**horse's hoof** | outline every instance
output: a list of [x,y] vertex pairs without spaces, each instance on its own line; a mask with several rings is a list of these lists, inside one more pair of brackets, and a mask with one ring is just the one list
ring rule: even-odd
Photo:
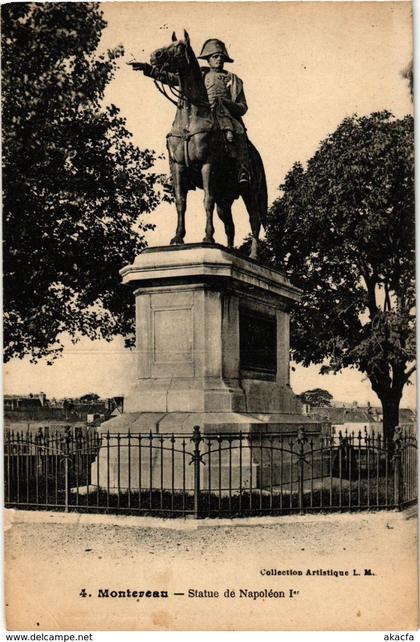
[[203,243],[211,244],[215,244],[215,241],[213,237],[207,237],[207,236],[203,238]]
[[177,245],[184,244],[184,242],[182,238],[176,236],[172,238],[170,242],[170,245]]

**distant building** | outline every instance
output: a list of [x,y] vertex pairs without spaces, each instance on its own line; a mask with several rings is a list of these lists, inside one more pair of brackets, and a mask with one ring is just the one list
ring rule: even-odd
[[92,401],[83,401],[69,398],[58,400],[54,399],[49,402],[44,393],[25,395],[4,395],[4,423],[5,429],[13,429],[22,430],[43,427],[59,428],[65,425],[88,425],[93,426],[98,425],[105,421],[115,412],[122,413],[123,409],[124,396],[105,399],[96,399]]
[[309,415],[311,412],[311,408],[310,404],[302,402],[301,403],[301,410],[302,414],[307,415]]
[[47,399],[45,393],[41,392],[36,394],[22,395],[4,395],[4,409],[7,410],[17,411],[20,410],[28,410],[45,407],[47,404]]
[[[332,426],[337,430],[352,432],[358,433],[359,430],[364,431],[365,426],[368,432],[382,433],[382,421],[383,419],[382,408],[378,407],[374,407],[369,404],[366,406],[358,406],[357,401],[352,403],[339,406],[310,408],[309,414],[325,421],[330,421]],[[411,426],[416,424],[417,417],[414,410],[406,408],[401,408],[399,418],[400,425],[404,425]]]

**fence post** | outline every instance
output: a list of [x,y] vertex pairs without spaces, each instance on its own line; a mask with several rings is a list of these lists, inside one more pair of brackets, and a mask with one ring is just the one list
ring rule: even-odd
[[12,432],[7,428],[5,436],[5,468],[4,477],[7,481],[7,484],[5,492],[5,504],[9,501],[11,501],[11,450],[12,452],[11,446]]
[[71,437],[68,429],[66,428],[64,440],[64,474],[65,480],[64,478],[65,490],[65,513],[69,512],[69,463],[70,441]]
[[308,440],[305,434],[303,426],[298,429],[297,439],[297,443],[299,447],[298,460],[298,492],[299,508],[300,514],[304,514],[304,466],[305,462],[304,451],[304,446]]
[[192,441],[194,445],[194,451],[192,460],[194,467],[194,517],[195,519],[199,518],[200,508],[200,464],[202,460],[200,450],[200,444],[202,440],[199,426],[195,426],[193,429]]
[[394,467],[394,504],[397,509],[401,511],[401,480],[402,482],[401,473],[401,428],[396,425],[393,437],[393,458],[392,456]]

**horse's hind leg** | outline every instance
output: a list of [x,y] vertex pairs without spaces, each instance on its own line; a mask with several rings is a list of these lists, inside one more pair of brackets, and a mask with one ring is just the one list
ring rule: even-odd
[[184,174],[185,170],[184,166],[178,163],[171,163],[171,170],[174,187],[177,213],[177,226],[175,236],[171,239],[170,244],[183,244],[186,231],[185,228],[185,216],[187,197],[187,191],[185,178]]
[[217,212],[219,217],[224,224],[227,241],[227,246],[232,249],[234,245],[234,235],[235,231],[234,224],[232,216],[231,209],[232,201],[221,201],[217,203]]
[[258,242],[261,225],[258,202],[255,192],[249,185],[244,184],[241,188],[241,195],[243,199],[250,218],[251,232],[252,237],[251,242],[251,247],[250,258],[257,259],[258,249]]
[[210,163],[203,164],[201,169],[204,195],[204,205],[206,212],[206,223],[205,236],[202,242],[210,243],[214,243],[214,237],[213,214],[215,202],[214,196],[212,192],[211,177],[212,171],[212,167]]

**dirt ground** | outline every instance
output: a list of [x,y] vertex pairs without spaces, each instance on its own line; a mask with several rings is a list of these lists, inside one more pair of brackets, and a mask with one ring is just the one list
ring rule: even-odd
[[[403,513],[313,516],[229,521],[205,520],[198,522],[179,520],[152,522],[148,519],[47,514],[8,510],[5,521],[6,587],[8,629],[71,630],[227,629],[310,630],[324,629],[407,630],[417,628],[417,522],[415,510]],[[104,597],[104,592],[123,591],[167,591],[168,598]],[[224,594],[229,589],[235,596]]]

